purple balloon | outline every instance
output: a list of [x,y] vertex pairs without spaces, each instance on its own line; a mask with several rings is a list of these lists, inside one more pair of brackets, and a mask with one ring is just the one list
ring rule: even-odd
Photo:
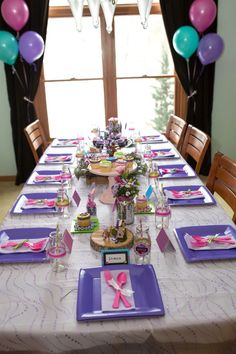
[[20,36],[19,43],[19,51],[23,58],[30,64],[31,64],[35,61],[41,57],[44,51],[44,43],[43,39],[37,32],[31,31],[27,31]]
[[219,59],[224,49],[224,43],[223,39],[217,34],[215,33],[210,33],[201,38],[197,51],[197,54],[202,65],[207,65],[212,63]]
[[212,0],[194,0],[192,4],[189,11],[189,17],[191,22],[196,29],[201,33],[205,31],[214,21],[215,17],[216,17],[217,9],[215,2]]

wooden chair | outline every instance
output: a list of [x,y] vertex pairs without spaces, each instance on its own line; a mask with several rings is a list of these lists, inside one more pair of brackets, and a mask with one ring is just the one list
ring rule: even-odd
[[180,150],[182,145],[187,126],[187,122],[183,119],[175,115],[171,114],[167,123],[166,131],[164,134],[168,139],[168,140],[172,142],[178,150]]
[[208,134],[205,133],[199,129],[191,125],[188,125],[184,139],[181,152],[182,156],[186,159],[190,156],[196,163],[195,169],[196,173],[199,173],[205,156],[207,150],[211,140]]
[[40,126],[39,120],[36,120],[24,128],[24,133],[30,146],[32,152],[36,163],[38,163],[39,159],[41,155],[40,152],[42,153],[46,148],[47,147],[47,143],[43,132],[41,127]]
[[236,225],[236,162],[222,153],[221,152],[217,152],[214,157],[208,177],[206,185],[209,190],[213,193],[215,192],[221,196],[228,205],[232,208],[233,212],[233,220]]

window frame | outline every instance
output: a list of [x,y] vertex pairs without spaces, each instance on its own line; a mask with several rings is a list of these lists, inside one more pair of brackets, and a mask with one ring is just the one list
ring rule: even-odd
[[[183,117],[185,117],[186,107],[186,97],[176,74],[170,75],[143,76],[127,77],[116,77],[116,64],[115,41],[115,24],[113,20],[113,30],[111,34],[107,34],[105,20],[102,10],[100,8],[100,22],[101,38],[102,52],[106,54],[102,56],[103,76],[104,96],[105,118],[107,123],[108,118],[112,116],[117,116],[117,91],[116,80],[118,79],[159,78],[175,78],[175,94],[174,113]],[[45,80],[43,66],[42,69],[37,94],[35,100],[35,107],[37,115],[45,132],[47,139],[50,140],[49,128],[47,110],[45,86],[45,82],[50,81],[64,81],[62,80]],[[54,6],[49,8],[49,17],[53,18],[68,17],[72,17],[73,15],[69,6]],[[122,4],[116,6],[115,16],[132,15],[140,15],[136,4]],[[161,8],[159,3],[153,3],[150,14],[161,14]],[[84,6],[83,11],[83,16],[91,16],[88,6]],[[80,81],[86,79],[76,79],[68,79],[68,81]]]

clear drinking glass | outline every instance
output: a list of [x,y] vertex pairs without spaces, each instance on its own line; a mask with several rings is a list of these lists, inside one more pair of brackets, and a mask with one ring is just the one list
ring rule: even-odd
[[136,264],[145,264],[150,263],[150,262],[151,240],[149,232],[149,228],[147,224],[139,223],[141,224],[136,227],[136,230],[134,238],[134,245],[133,247],[135,256],[135,260]]
[[69,211],[70,201],[66,191],[64,187],[63,186],[59,188],[57,192],[56,206],[61,212],[62,210],[62,217],[65,218],[69,218],[70,216],[70,209]]
[[155,224],[157,229],[166,229],[169,227],[169,223],[171,215],[171,210],[169,205],[168,204],[168,198],[162,194],[163,195],[159,195],[157,205],[155,211]]
[[67,188],[71,189],[72,187],[72,176],[71,171],[69,166],[65,164],[62,165],[61,178],[61,182],[65,184],[67,183]]
[[47,249],[47,254],[50,260],[51,266],[53,271],[56,272],[60,272],[66,269],[66,263],[65,259],[66,255],[66,247],[64,242],[63,241],[63,236],[61,232],[59,231],[54,231],[50,233],[49,238]]

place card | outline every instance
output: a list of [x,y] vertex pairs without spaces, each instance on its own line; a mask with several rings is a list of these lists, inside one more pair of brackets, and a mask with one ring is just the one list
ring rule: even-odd
[[70,253],[71,253],[73,244],[73,239],[70,233],[66,228],[63,235],[63,240],[69,252]]
[[127,249],[118,249],[114,250],[101,250],[102,262],[102,266],[111,265],[129,264],[129,250]]
[[168,236],[165,230],[163,229],[161,229],[158,234],[156,240],[158,245],[160,249],[163,253],[167,251],[175,251],[175,249]]
[[79,195],[79,194],[76,189],[75,189],[73,193],[72,194],[72,199],[76,205],[78,207],[80,203],[81,199]]
[[153,187],[150,185],[149,185],[145,193],[146,198],[149,200],[153,192]]

